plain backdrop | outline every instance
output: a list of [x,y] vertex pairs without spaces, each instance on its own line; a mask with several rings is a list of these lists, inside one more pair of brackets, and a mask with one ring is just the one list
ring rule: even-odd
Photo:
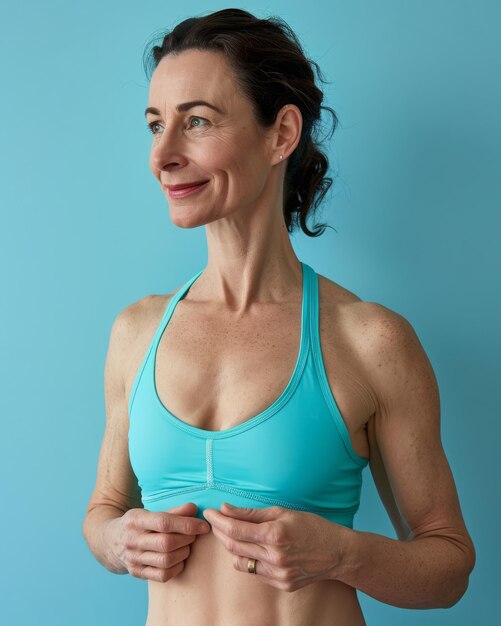
[[[167,202],[148,167],[150,138],[143,119],[149,87],[141,65],[144,47],[153,35],[187,18],[228,7],[220,2],[45,1],[3,0],[0,8],[1,120],[0,140],[1,408],[0,623],[12,626],[138,626],[145,623],[148,583],[128,575],[113,575],[95,560],[80,531],[95,479],[98,455],[105,425],[103,369],[112,321],[124,307],[149,293],[167,294],[206,265],[205,228],[183,230],[171,224]],[[236,4],[260,17],[279,15],[294,29],[309,56],[319,63],[326,80],[324,102],[338,112],[339,127],[327,146],[334,182],[318,218],[335,227],[314,240],[299,232],[291,238],[298,257],[365,300],[376,301],[400,313],[413,325],[433,366],[440,386],[442,441],[455,479],[464,517],[478,553],[467,594],[450,610],[397,609],[358,592],[368,625],[491,625],[497,620],[499,596],[499,499],[500,279],[500,58],[499,41],[500,5],[493,0],[378,0],[358,0],[302,3],[287,1]],[[355,528],[397,538],[367,468]]]

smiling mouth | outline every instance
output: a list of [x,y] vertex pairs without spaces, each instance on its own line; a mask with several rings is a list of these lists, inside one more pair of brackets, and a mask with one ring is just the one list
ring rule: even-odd
[[209,181],[204,181],[204,182],[188,187],[184,187],[176,189],[169,189],[166,185],[165,188],[169,190],[169,195],[173,198],[179,198],[184,197],[193,193],[199,190],[205,186]]
[[198,186],[198,185],[209,181],[207,180],[201,180],[183,184],[171,184],[163,183],[163,186],[169,189],[173,190],[177,190]]

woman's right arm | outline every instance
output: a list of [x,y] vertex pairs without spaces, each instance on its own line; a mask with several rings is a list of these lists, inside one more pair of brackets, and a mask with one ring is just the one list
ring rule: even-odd
[[127,307],[117,315],[112,324],[104,370],[106,425],[98,462],[96,483],[88,505],[82,528],[84,537],[97,560],[105,567],[114,573],[124,574],[129,572],[113,553],[107,535],[110,524],[130,509],[143,508],[140,489],[130,463],[128,449],[128,411],[125,387],[125,372],[132,353],[131,339],[138,334],[133,330],[137,328],[139,309],[143,302],[139,301]]

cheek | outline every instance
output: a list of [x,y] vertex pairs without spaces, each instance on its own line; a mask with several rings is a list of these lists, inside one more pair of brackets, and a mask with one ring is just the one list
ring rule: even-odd
[[240,161],[235,165],[235,170],[241,190],[245,195],[249,197],[261,192],[266,182],[268,175],[268,171],[262,156],[258,151],[253,151],[242,156]]
[[256,174],[262,170],[262,160],[261,155],[253,144],[247,141],[235,146],[233,146],[231,150],[221,151],[211,159],[214,171],[219,170],[225,172],[228,177],[236,179],[242,184],[247,185],[247,183],[251,183]]

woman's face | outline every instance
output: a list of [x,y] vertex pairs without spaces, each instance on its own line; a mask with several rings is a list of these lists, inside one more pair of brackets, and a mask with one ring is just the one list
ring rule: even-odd
[[[153,73],[150,84],[147,120],[153,133],[150,158],[150,168],[161,185],[169,203],[171,219],[178,226],[190,228],[211,222],[230,215],[243,218],[256,204],[266,200],[266,184],[271,168],[271,144],[268,137],[256,126],[249,101],[239,93],[232,71],[223,55],[208,51],[189,50],[176,55],[169,55],[163,58]],[[202,181],[209,181],[196,192],[185,197],[173,197],[166,186]],[[219,110],[200,104],[183,110],[181,105],[202,99]]]

